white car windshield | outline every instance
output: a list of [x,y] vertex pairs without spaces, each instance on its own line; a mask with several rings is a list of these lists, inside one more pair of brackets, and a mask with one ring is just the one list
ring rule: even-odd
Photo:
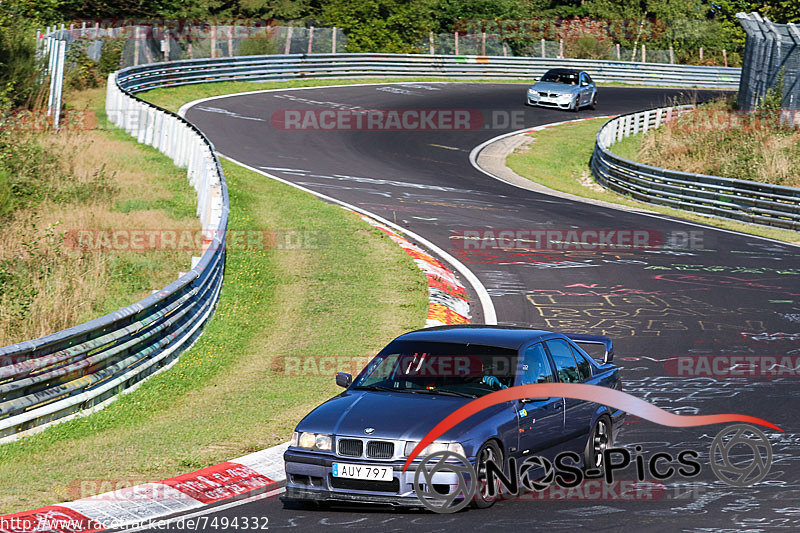
[[578,73],[576,72],[552,71],[548,71],[541,79],[540,81],[545,82],[559,83],[573,85],[578,85]]

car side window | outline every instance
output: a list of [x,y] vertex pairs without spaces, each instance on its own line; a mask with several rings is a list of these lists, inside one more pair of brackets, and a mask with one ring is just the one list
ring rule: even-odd
[[577,365],[571,349],[565,340],[559,339],[546,340],[547,346],[553,358],[557,369],[559,380],[564,383],[580,383],[581,379]]
[[527,348],[523,355],[520,376],[520,384],[524,385],[542,383],[551,383],[555,381],[551,366],[542,344],[538,343]]
[[577,363],[578,370],[582,381],[585,381],[591,378],[592,374],[591,365],[584,355],[578,350],[571,346],[572,351],[575,359]]
[[587,82],[591,84],[594,82],[588,74],[584,74],[585,77]]

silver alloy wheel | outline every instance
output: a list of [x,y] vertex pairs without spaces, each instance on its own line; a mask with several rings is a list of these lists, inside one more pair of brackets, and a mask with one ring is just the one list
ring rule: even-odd
[[603,464],[604,452],[610,445],[610,433],[607,421],[603,417],[597,421],[593,434],[593,441],[592,443],[595,467],[602,470]]

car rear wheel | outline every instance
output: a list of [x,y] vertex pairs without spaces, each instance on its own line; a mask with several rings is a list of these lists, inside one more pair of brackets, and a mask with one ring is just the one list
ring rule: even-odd
[[486,466],[489,461],[495,462],[501,469],[503,466],[503,457],[499,446],[495,441],[491,440],[483,444],[477,454],[476,461],[477,485],[474,499],[472,503],[475,508],[481,509],[490,507],[497,501],[500,489],[496,488],[492,497],[489,492],[489,488],[486,471]]
[[612,425],[610,419],[606,416],[601,416],[595,423],[589,438],[587,442],[584,454],[584,470],[595,470],[604,473],[605,463],[604,451],[613,446],[613,442]]

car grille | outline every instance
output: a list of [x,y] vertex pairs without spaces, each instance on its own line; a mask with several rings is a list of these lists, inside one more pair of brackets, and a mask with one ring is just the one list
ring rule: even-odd
[[394,443],[385,441],[368,441],[367,446],[367,457],[373,458],[386,459],[393,457],[394,453]]
[[[370,440],[366,442],[366,457],[376,459],[389,459],[394,456],[395,448],[395,442],[378,440]],[[342,456],[353,457],[362,457],[364,454],[364,441],[353,438],[342,438],[338,440],[338,454]]]
[[356,439],[340,439],[338,442],[338,451],[339,455],[345,456],[358,457],[362,456],[363,452],[363,441]]
[[377,481],[352,479],[336,477],[329,475],[330,486],[336,489],[355,490],[384,492],[399,493],[399,478],[394,478],[390,481]]

